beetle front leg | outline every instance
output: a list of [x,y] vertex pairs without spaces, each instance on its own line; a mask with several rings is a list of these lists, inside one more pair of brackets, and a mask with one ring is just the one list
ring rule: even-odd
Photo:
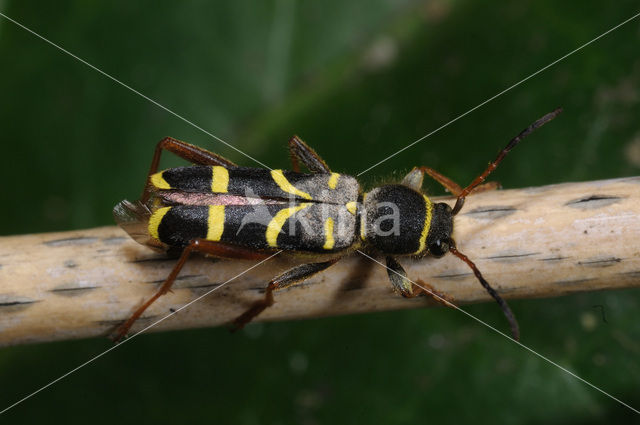
[[336,259],[325,262],[305,264],[293,268],[272,279],[269,283],[265,291],[265,295],[264,299],[256,302],[245,312],[234,320],[232,330],[236,331],[241,329],[250,322],[263,311],[274,304],[273,292],[287,288],[303,282],[310,277],[326,269],[337,262],[340,259]]
[[[417,190],[421,190],[425,173],[427,174],[443,186],[448,191],[453,195],[457,197],[461,193],[463,189],[456,183],[454,181],[431,168],[422,166],[423,167],[416,167],[404,177],[402,183]],[[488,182],[476,187],[471,193],[476,194],[484,191],[495,190],[501,187],[498,182]]]
[[413,298],[423,294],[430,297],[437,302],[446,306],[450,307],[454,306],[452,298],[435,290],[432,286],[418,279],[419,284],[414,283],[408,279],[406,271],[394,257],[388,256],[386,258],[388,275],[394,290],[405,298]]

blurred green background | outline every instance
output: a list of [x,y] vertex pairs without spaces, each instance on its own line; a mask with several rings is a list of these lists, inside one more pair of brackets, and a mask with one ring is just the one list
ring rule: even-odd
[[[356,174],[638,12],[638,1],[599,2],[526,1],[493,3],[466,1],[351,1],[297,2],[292,0],[220,2],[44,2],[0,1],[0,11],[270,166],[288,167],[286,141],[294,132],[310,143],[336,171]],[[233,336],[224,328],[145,335],[127,343],[0,417],[2,423],[62,422],[67,424],[158,423],[320,424],[325,423],[508,423],[512,424],[632,422],[638,417],[624,407],[457,312],[442,308],[254,325]],[[79,229],[113,224],[111,209],[119,200],[139,195],[155,143],[168,134],[223,154],[243,166],[255,163],[0,17],[0,96],[2,235]],[[365,185],[397,178],[416,164],[432,166],[463,184],[471,180],[509,139],[535,119],[561,105],[566,111],[516,149],[494,175],[507,188],[640,175],[640,20],[635,20],[363,175]],[[524,343],[637,408],[640,404],[640,331],[638,291],[625,290],[510,303],[520,321]],[[0,410],[112,345],[106,338],[0,349]],[[504,329],[502,314],[494,304],[467,306],[468,311]],[[440,194],[442,189],[429,182],[429,193]]]

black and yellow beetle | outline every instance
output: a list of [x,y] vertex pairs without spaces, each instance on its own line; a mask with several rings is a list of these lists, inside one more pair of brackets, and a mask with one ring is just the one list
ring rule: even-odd
[[[196,252],[219,258],[264,259],[279,251],[297,254],[304,253],[315,261],[295,267],[272,279],[267,286],[265,296],[233,322],[241,328],[273,303],[273,292],[296,284],[329,267],[346,255],[358,249],[387,256],[388,276],[395,291],[406,297],[435,293],[408,279],[396,256],[422,257],[428,255],[439,257],[450,251],[469,265],[480,282],[501,307],[510,323],[514,339],[520,338],[517,323],[507,304],[484,279],[474,263],[457,250],[452,236],[453,218],[462,208],[466,196],[479,186],[521,139],[559,114],[558,108],[535,122],[510,141],[483,173],[464,189],[428,167],[416,167],[398,184],[383,185],[364,193],[355,177],[332,172],[325,162],[302,140],[294,136],[289,143],[293,171],[241,167],[218,155],[169,137],[158,142],[141,200],[134,202],[122,201],[114,209],[115,219],[137,242],[159,250],[179,252],[180,257],[169,276],[154,296],[137,309],[116,332],[115,340],[124,337],[132,325],[155,300],[168,291],[191,253]],[[458,198],[453,208],[444,203],[433,203],[421,190],[425,172],[433,177]],[[162,150],[168,150],[195,165],[157,172]],[[299,162],[308,168],[310,173],[300,173]]]

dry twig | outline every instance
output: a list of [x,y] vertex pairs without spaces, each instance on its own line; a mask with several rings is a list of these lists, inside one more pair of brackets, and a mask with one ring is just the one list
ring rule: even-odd
[[[551,297],[575,292],[640,286],[640,177],[555,185],[535,188],[486,192],[469,197],[462,213],[456,217],[454,235],[460,250],[474,260],[489,282],[506,298]],[[107,335],[143,301],[153,294],[157,287],[167,276],[175,261],[135,243],[118,227],[104,227],[94,229],[56,233],[0,237],[0,344],[4,345]],[[302,285],[276,294],[276,304],[259,316],[258,320],[280,320],[417,307],[434,304],[429,298],[405,300],[392,292],[385,269],[355,253]],[[247,273],[153,328],[157,330],[221,325],[229,322],[260,297],[267,281],[292,264],[276,257]],[[250,267],[255,263],[244,261],[216,261],[196,257],[188,262],[179,277],[173,292],[163,297],[151,307],[132,330],[138,330]],[[460,304],[491,300],[467,267],[450,254],[441,259],[401,260],[411,278],[425,281]]]

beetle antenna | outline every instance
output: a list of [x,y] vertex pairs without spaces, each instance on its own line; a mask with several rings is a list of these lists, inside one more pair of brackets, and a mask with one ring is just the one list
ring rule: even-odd
[[475,276],[486,290],[495,300],[501,308],[510,325],[513,339],[519,342],[520,336],[519,327],[515,316],[506,302],[490,285],[484,278],[479,270],[473,262],[465,255],[458,251],[453,240],[451,240],[449,250],[453,254],[466,263],[472,270]]
[[562,112],[562,108],[557,108],[536,121],[517,135],[517,136],[510,140],[506,147],[500,151],[498,155],[494,161],[490,163],[486,170],[469,184],[458,196],[454,207],[452,211],[452,215],[456,215],[460,211],[464,204],[465,198],[473,189],[484,181],[490,173],[494,171],[507,154],[525,137],[535,130],[553,119]]

